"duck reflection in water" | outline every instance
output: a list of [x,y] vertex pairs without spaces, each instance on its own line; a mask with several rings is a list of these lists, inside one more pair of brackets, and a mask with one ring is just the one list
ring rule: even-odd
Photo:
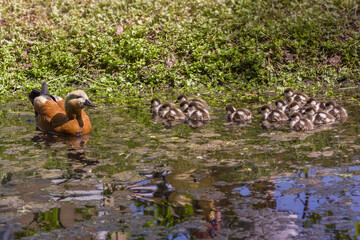
[[77,136],[57,135],[53,134],[49,134],[42,132],[37,135],[34,136],[31,140],[39,144],[44,143],[45,147],[49,147],[62,143],[66,145],[70,146],[74,148],[84,148],[86,144],[89,140],[90,138],[90,134],[81,135]]
[[36,143],[40,146],[43,145],[48,148],[53,147],[57,147],[62,144],[69,147],[67,150],[67,156],[70,161],[80,163],[79,169],[75,169],[77,167],[72,166],[77,172],[84,172],[80,169],[85,166],[96,165],[99,161],[86,158],[86,150],[85,152],[87,142],[90,140],[90,134],[75,136],[59,135],[49,134],[42,132],[33,137],[31,140]]

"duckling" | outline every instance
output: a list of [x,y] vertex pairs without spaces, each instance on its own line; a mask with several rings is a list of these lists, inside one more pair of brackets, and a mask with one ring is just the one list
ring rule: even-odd
[[290,104],[288,106],[285,112],[288,117],[289,117],[293,114],[298,112],[302,113],[302,108],[301,108],[299,103],[295,101]]
[[262,114],[261,120],[263,121],[267,121],[271,123],[278,122],[283,122],[288,120],[288,118],[285,113],[277,109],[273,110],[272,111],[269,105],[264,105],[260,110],[260,111]]
[[301,114],[299,112],[295,112],[297,113],[292,114],[290,120],[290,128],[295,131],[309,131],[314,129],[313,123],[308,119],[307,118],[303,118]]
[[89,133],[92,129],[89,117],[86,114],[82,109],[86,106],[95,107],[97,106],[90,101],[86,93],[81,90],[76,90],[68,94],[65,101],[54,97],[49,94],[46,82],[44,82],[40,93],[37,97],[37,90],[35,89],[30,93],[29,97],[34,106],[36,118],[36,123],[39,129],[50,133],[72,135],[74,136]]
[[285,97],[285,99],[289,99],[293,97],[293,99],[291,100],[301,103],[303,105],[305,104],[308,98],[305,94],[299,93],[295,93],[295,91],[291,88],[287,88],[283,91],[285,92],[281,95],[284,95]]
[[185,115],[180,109],[176,108],[170,108],[170,110],[165,114],[164,118],[171,121],[184,120],[185,120],[186,116]]
[[313,124],[319,125],[324,124],[330,124],[335,122],[335,117],[327,113],[322,111],[316,112],[315,108],[313,107],[308,107],[307,109],[306,107],[305,113],[309,120],[310,120],[314,123]]
[[210,119],[210,115],[208,110],[200,107],[197,102],[192,102],[189,104],[188,113],[188,117],[190,120],[197,121],[209,121]]
[[334,101],[330,101],[325,104],[325,108],[327,112],[328,113],[333,116],[337,119],[346,119],[348,116],[346,109],[340,106],[336,105]]
[[285,111],[287,107],[287,105],[284,100],[280,99],[275,102],[276,109],[281,110],[279,111],[285,112]]
[[209,107],[206,101],[202,99],[198,98],[193,98],[189,99],[186,95],[182,94],[181,95],[180,94],[175,102],[176,103],[180,103],[180,104],[185,101],[188,101],[189,105],[191,101],[192,102],[195,102],[200,103],[203,107],[204,108],[209,109]]
[[305,106],[308,107],[314,107],[317,112],[321,110],[325,110],[325,102],[319,101],[314,98],[309,98],[307,101]]
[[[180,108],[185,114],[188,110],[189,104],[193,101],[185,100],[187,101],[182,101],[180,104]],[[204,105],[202,102],[194,101],[195,102],[196,102],[199,107],[204,109],[208,109],[209,108],[208,105]]]
[[240,109],[236,110],[232,105],[230,105],[226,107],[228,121],[231,121],[236,123],[245,124],[250,124],[252,119],[252,112],[247,109]]
[[231,122],[232,120],[232,115],[236,112],[236,108],[234,106],[230,105],[229,105],[225,107],[227,119],[227,121]]
[[162,104],[158,112],[159,116],[164,119],[171,120],[184,120],[185,118],[185,116],[181,110],[177,108],[176,107],[173,103],[172,103],[167,102]]
[[158,98],[153,98],[151,101],[151,106],[150,111],[152,114],[153,118],[157,116],[159,116],[159,110],[161,107],[162,103],[160,99]]

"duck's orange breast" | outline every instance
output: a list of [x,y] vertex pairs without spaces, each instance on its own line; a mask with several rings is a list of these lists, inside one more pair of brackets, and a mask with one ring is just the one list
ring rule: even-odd
[[36,98],[34,102],[34,106],[35,110],[38,114],[36,117],[36,122],[38,127],[43,130],[47,132],[58,133],[58,134],[79,135],[89,133],[92,129],[90,120],[86,113],[81,109],[81,118],[83,122],[83,127],[80,127],[77,119],[71,119],[66,115],[65,108],[65,101],[63,100],[56,102],[51,99],[47,99],[42,96]]

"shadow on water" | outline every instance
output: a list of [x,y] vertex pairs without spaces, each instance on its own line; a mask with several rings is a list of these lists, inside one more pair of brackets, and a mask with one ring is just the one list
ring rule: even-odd
[[302,133],[290,132],[287,126],[267,131],[261,129],[258,115],[251,125],[234,125],[226,122],[223,109],[212,110],[212,120],[207,123],[160,123],[152,120],[148,110],[137,106],[108,106],[88,111],[94,125],[92,134],[72,138],[50,135],[35,131],[32,109],[21,103],[14,103],[1,113],[0,142],[0,237],[10,239],[15,238],[38,239],[209,239],[352,239],[360,236],[360,187],[360,135],[358,121],[360,114],[357,104],[347,104],[350,116],[346,123],[323,127],[312,132]]

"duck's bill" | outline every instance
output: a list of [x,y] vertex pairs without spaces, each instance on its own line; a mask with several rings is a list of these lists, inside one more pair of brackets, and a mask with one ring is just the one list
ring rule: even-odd
[[96,107],[98,106],[96,105],[89,100],[87,99],[84,104],[85,106]]

